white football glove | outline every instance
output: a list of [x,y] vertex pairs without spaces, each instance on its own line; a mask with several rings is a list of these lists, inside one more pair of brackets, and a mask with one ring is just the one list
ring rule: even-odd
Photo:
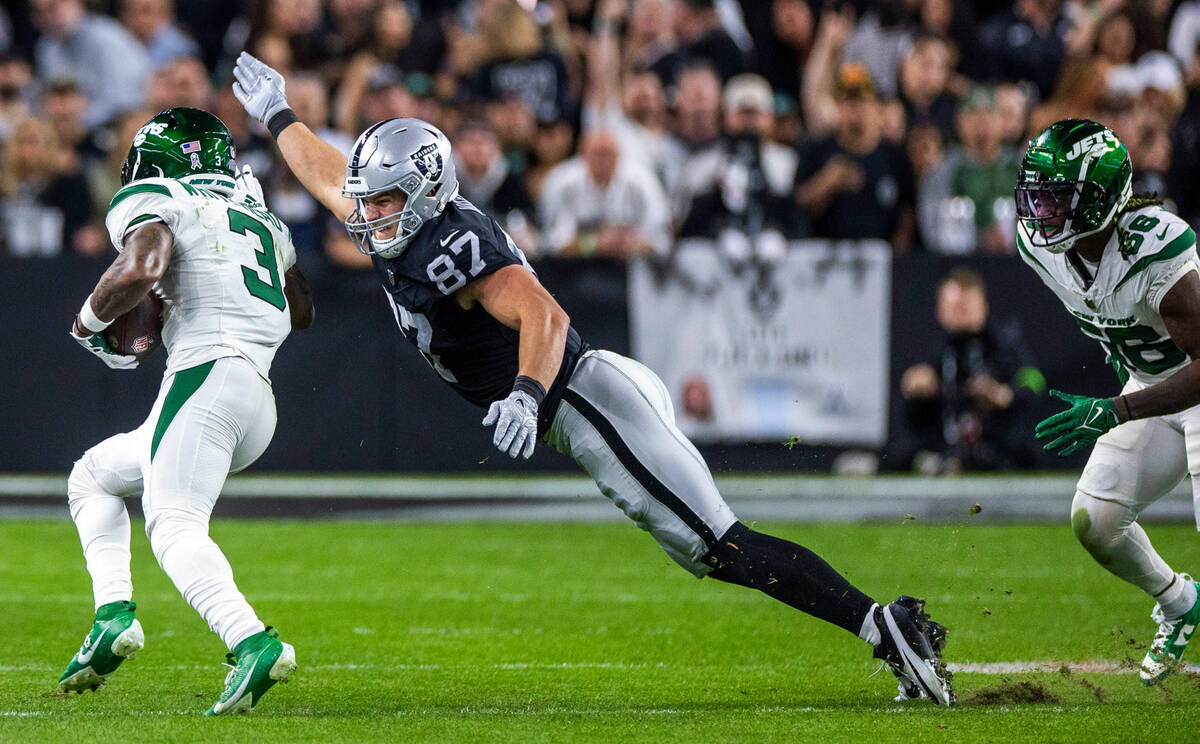
[[259,181],[253,174],[250,164],[245,164],[236,172],[235,181],[239,189],[245,192],[255,199],[261,204],[265,206],[265,200],[262,187]]
[[537,437],[538,421],[538,403],[526,392],[519,390],[513,390],[506,399],[493,402],[482,422],[485,427],[495,424],[493,443],[497,448],[515,458],[520,454],[528,460],[533,453]]
[[284,78],[275,70],[246,52],[242,52],[237,59],[234,69],[235,82],[232,87],[235,96],[247,111],[250,116],[265,124],[277,113],[289,108],[286,98]]
[[133,369],[137,367],[139,362],[135,356],[118,354],[109,345],[102,332],[85,337],[81,337],[72,330],[69,334],[73,340],[98,357],[109,367],[115,369]]

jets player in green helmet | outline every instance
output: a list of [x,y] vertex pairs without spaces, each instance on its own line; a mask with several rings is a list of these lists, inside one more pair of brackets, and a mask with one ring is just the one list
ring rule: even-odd
[[224,688],[208,712],[214,715],[249,711],[276,682],[285,681],[296,667],[295,650],[260,620],[235,583],[230,564],[209,534],[209,518],[227,474],[248,467],[265,451],[273,435],[277,415],[269,375],[275,352],[291,330],[306,328],[313,318],[311,295],[296,263],[289,229],[264,205],[261,189],[248,169],[235,170],[233,141],[225,125],[209,112],[177,107],[157,114],[137,131],[122,170],[123,185],[109,205],[105,224],[118,255],[81,307],[70,332],[73,339],[113,369],[136,368],[140,357],[114,350],[106,338],[107,327],[153,292],[162,300],[162,342],[167,352],[166,369],[157,399],[143,425],[95,444],[75,464],[68,479],[68,502],[92,580],[95,611],[93,625],[58,681],[61,691],[97,690],[144,645],[146,637],[136,614],[130,570],[130,522],[124,498],[140,492],[150,546],[164,572],[230,651]]
[[1068,407],[1037,425],[1035,435],[1048,450],[1062,455],[1093,448],[1077,487],[1071,517],[1075,536],[1106,570],[1142,589],[1156,601],[1151,617],[1159,628],[1140,667],[1140,677],[1146,685],[1157,684],[1178,667],[1192,633],[1200,624],[1200,602],[1193,578],[1170,567],[1155,550],[1137,519],[1141,512],[1191,474],[1196,505],[1200,506],[1200,309],[1200,269],[1193,230],[1152,196],[1131,195],[1131,163],[1125,146],[1111,130],[1096,122],[1073,119],[1053,123],[1028,144],[1015,189],[1018,253],[1066,307],[1084,334],[1100,342],[1122,383],[1118,396],[1097,398],[1050,391]]

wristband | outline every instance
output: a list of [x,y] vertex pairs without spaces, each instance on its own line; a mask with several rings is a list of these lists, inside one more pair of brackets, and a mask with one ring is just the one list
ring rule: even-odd
[[1114,407],[1119,423],[1123,423],[1132,419],[1131,410],[1126,396],[1120,395],[1114,399]]
[[91,294],[85,300],[78,314],[79,324],[84,331],[91,335],[101,332],[111,325],[112,321],[103,321],[96,316],[91,306]]
[[513,392],[520,391],[525,393],[532,397],[539,408],[546,395],[546,390],[539,381],[527,376],[521,375],[516,378],[513,388]]
[[273,138],[277,138],[284,129],[293,123],[297,122],[298,118],[291,108],[286,108],[271,116],[267,122],[267,127]]

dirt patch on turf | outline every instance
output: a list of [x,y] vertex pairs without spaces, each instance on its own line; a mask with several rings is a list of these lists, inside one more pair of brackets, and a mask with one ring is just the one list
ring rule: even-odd
[[1045,704],[1058,704],[1062,699],[1040,682],[1030,680],[1012,681],[1003,678],[1000,683],[992,686],[970,691],[960,698],[960,704],[981,706],[1036,703]]

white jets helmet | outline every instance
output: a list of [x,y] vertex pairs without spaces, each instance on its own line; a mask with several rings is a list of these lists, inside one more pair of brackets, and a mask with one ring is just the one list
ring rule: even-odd
[[[345,221],[346,228],[363,253],[392,259],[400,254],[425,222],[437,216],[458,193],[459,187],[448,138],[433,125],[417,118],[394,118],[377,123],[363,132],[356,142],[347,164],[343,196],[357,201],[357,208]],[[366,220],[362,199],[397,188],[406,195],[406,203],[401,211],[372,220]],[[397,224],[395,236],[384,240],[374,237],[374,232]]]

